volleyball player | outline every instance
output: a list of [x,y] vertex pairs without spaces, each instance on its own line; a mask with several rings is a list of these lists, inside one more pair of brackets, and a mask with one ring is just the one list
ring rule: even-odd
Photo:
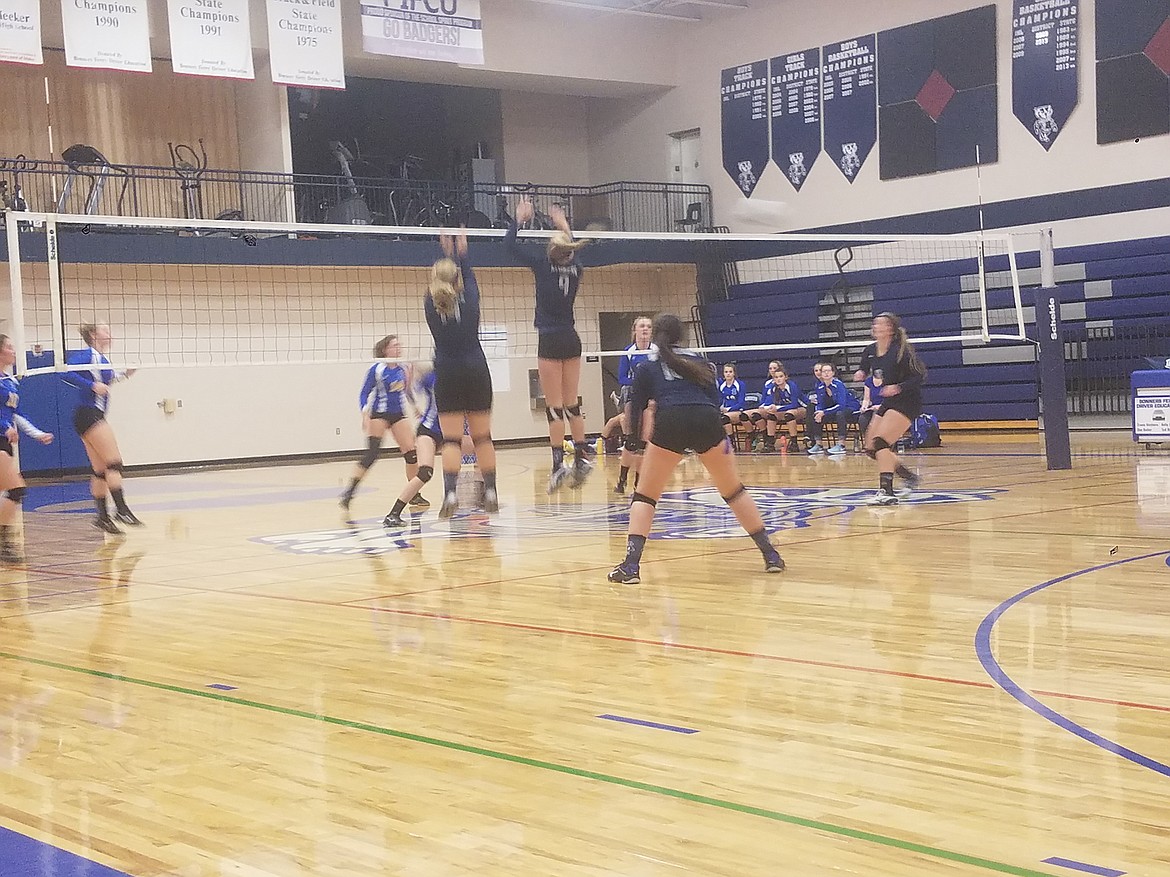
[[739,477],[730,443],[721,425],[720,404],[722,399],[711,364],[700,355],[679,347],[683,325],[676,315],[664,314],[654,319],[652,337],[657,350],[637,368],[631,392],[632,429],[637,435],[642,414],[652,400],[657,405],[653,430],[643,461],[640,485],[632,497],[625,559],[608,574],[608,581],[630,585],[640,582],[640,560],[654,517],[656,504],[672,474],[688,449],[694,450],[723,498],[763,555],[766,573],[782,572],[785,564],[770,541],[758,508]]
[[383,524],[388,529],[404,529],[408,524],[400,517],[407,505],[417,505],[414,501],[420,491],[433,477],[436,452],[443,444],[434,392],[436,377],[434,368],[416,367],[415,400],[420,416],[414,443],[418,460],[417,472],[408,482],[389,513],[384,517]]
[[738,379],[737,370],[734,364],[728,363],[723,366],[723,381],[720,385],[722,422],[726,435],[731,436],[734,424],[748,419],[745,410],[746,390]]
[[434,340],[435,402],[442,439],[444,498],[439,514],[440,520],[452,517],[458,509],[457,488],[463,453],[463,434],[465,417],[484,483],[484,510],[490,513],[498,511],[495,452],[491,434],[492,382],[486,358],[479,339],[480,309],[480,292],[468,255],[466,229],[461,229],[458,236],[440,235],[445,257],[434,263],[424,305],[426,319]]
[[652,319],[647,316],[639,316],[633,322],[631,332],[632,343],[627,347],[619,362],[619,410],[622,421],[623,443],[620,462],[619,477],[614,493],[625,495],[628,475],[632,467],[634,474],[634,488],[638,488],[640,464],[645,445],[641,435],[630,432],[629,396],[635,368],[650,355],[651,348]]
[[[536,301],[534,324],[538,334],[538,366],[541,389],[545,399],[552,461],[548,490],[550,494],[566,483],[580,487],[593,467],[588,458],[583,414],[578,400],[582,345],[574,323],[574,304],[583,270],[575,252],[586,243],[573,240],[571,228],[562,209],[557,204],[550,208],[549,215],[558,231],[549,241],[543,254],[521,244],[518,239],[518,223],[528,222],[534,214],[533,205],[526,197],[518,203],[515,220],[510,224],[506,234],[506,244],[515,258],[533,271]],[[573,439],[574,462],[571,470],[564,465],[565,419]]]
[[769,377],[763,384],[757,408],[745,412],[747,418],[752,424],[754,432],[758,432],[760,423],[764,423],[765,435],[762,449],[766,452],[774,452],[778,419],[776,397],[777,386],[775,380],[776,370],[781,365],[777,360],[769,361],[768,368]]
[[[844,442],[849,423],[861,405],[856,397],[836,376],[834,363],[826,362],[820,364],[818,371],[821,381],[816,393],[817,402],[812,421],[807,424],[807,429],[814,443],[808,451],[809,454],[827,453],[831,455],[842,455],[847,452]],[[836,444],[826,449],[820,445],[825,421],[836,422]]]
[[872,419],[865,436],[866,454],[878,462],[879,474],[879,491],[869,502],[876,505],[890,505],[899,502],[892,485],[895,473],[904,481],[904,495],[918,486],[919,478],[902,464],[893,447],[922,411],[922,389],[927,372],[898,316],[886,311],[874,318],[870,332],[876,342],[864,350],[860,367],[853,378],[860,382],[872,376],[882,381],[882,402]]
[[[113,369],[107,355],[112,343],[111,327],[104,323],[89,323],[79,326],[79,332],[87,347],[69,357],[69,365],[89,365],[90,369],[69,372],[64,380],[80,391],[80,402],[74,413],[73,424],[85,448],[92,470],[91,489],[96,511],[94,526],[106,533],[117,535],[122,533],[116,523],[132,526],[143,526],[128,506],[123,495],[123,464],[114,432],[106,418],[112,384],[133,376],[134,370],[121,371]],[[116,510],[114,518],[109,517],[107,497],[113,498]]]
[[4,492],[0,504],[0,562],[19,563],[24,559],[15,537],[15,520],[26,492],[26,485],[15,459],[14,448],[18,438],[18,428],[45,444],[53,442],[53,436],[38,429],[19,414],[20,390],[18,379],[11,373],[17,357],[15,347],[9,336],[0,334],[0,491]]
[[[355,466],[351,480],[340,498],[341,508],[348,511],[356,489],[377,460],[386,431],[390,430],[402,453],[406,466],[407,483],[417,476],[418,464],[413,425],[407,416],[404,402],[408,379],[407,370],[397,361],[401,354],[401,345],[396,335],[387,335],[374,345],[373,355],[377,361],[368,370],[359,395],[359,403],[368,445],[366,452]],[[425,508],[430,504],[416,492],[411,505]]]

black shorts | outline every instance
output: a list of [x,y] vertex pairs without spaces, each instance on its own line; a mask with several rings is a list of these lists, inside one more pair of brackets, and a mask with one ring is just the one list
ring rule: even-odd
[[538,338],[538,359],[561,361],[579,358],[582,354],[582,347],[580,339],[574,328],[547,333],[541,333]]
[[13,446],[7,435],[0,433],[0,452],[10,456],[14,456]]
[[705,405],[689,405],[669,408],[661,408],[656,411],[652,434],[650,440],[652,444],[674,453],[683,454],[689,449],[701,454],[726,441],[727,437],[722,425],[719,410]]
[[435,444],[436,448],[441,447],[443,440],[442,432],[420,424],[416,431],[416,437],[429,437]]
[[392,426],[406,417],[402,412],[381,412],[371,414],[371,419],[381,420]]
[[81,406],[76,409],[73,415],[73,425],[78,435],[83,436],[92,428],[97,424],[105,420],[105,413],[95,408],[88,406]]
[[877,413],[883,415],[890,411],[895,411],[903,415],[912,422],[921,414],[923,408],[921,395],[917,393],[899,393],[898,395],[884,399]]
[[449,371],[436,369],[436,378],[434,392],[438,413],[453,413],[490,411],[492,407],[493,393],[490,373],[484,365],[453,369]]

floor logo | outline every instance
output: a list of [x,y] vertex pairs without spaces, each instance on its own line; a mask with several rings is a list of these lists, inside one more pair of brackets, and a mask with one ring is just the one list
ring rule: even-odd
[[[321,555],[370,555],[411,548],[423,539],[512,538],[608,533],[617,536],[625,535],[628,518],[628,505],[619,501],[609,505],[567,502],[525,507],[508,507],[492,518],[478,513],[463,513],[448,521],[438,521],[432,512],[413,517],[405,531],[386,531],[378,520],[355,522],[346,527],[257,537],[251,540],[293,553]],[[664,494],[658,504],[651,539],[742,538],[743,530],[714,488],[698,488]],[[759,506],[769,532],[807,527],[815,520],[847,514],[866,504],[874,490],[830,488],[754,488],[751,492]],[[1004,491],[995,489],[919,491],[901,501],[903,506],[961,503],[992,500]]]

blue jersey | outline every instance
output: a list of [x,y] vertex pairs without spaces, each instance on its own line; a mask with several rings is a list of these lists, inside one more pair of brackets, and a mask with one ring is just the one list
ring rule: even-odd
[[[716,384],[713,372],[711,382],[700,386],[677,374],[663,363],[655,353],[641,362],[635,370],[634,379],[631,390],[631,423],[630,434],[640,435],[640,424],[642,413],[651,401],[655,401],[659,410],[676,407],[693,406],[709,407],[718,410],[723,399]],[[706,364],[707,362],[700,354],[680,348],[674,348],[676,353]]]
[[403,395],[406,389],[406,371],[400,366],[393,366],[383,362],[377,362],[372,365],[368,371],[359,396],[359,403],[361,410],[373,415],[385,414],[400,415],[404,413]]
[[869,396],[871,407],[879,407],[882,403],[883,399],[882,386],[875,383],[874,377],[872,375],[865,380],[864,385],[869,391]]
[[787,411],[805,407],[808,403],[808,399],[801,393],[797,384],[791,379],[782,387],[777,388],[775,396],[775,403],[779,411]]
[[461,270],[463,283],[463,290],[454,314],[446,318],[437,312],[429,295],[425,298],[424,305],[425,316],[435,343],[434,365],[437,370],[446,369],[456,370],[468,367],[487,369],[487,363],[479,339],[480,309],[480,295],[474,272],[466,256],[456,258]]
[[632,384],[635,370],[640,363],[650,356],[654,348],[654,344],[647,348],[638,348],[636,344],[632,344],[627,347],[624,355],[620,358],[618,379],[619,385],[624,387]]
[[841,410],[848,411],[856,411],[860,409],[860,402],[854,394],[838,379],[834,378],[828,385],[822,381],[818,389],[816,406],[818,411],[829,414],[838,414]]
[[9,374],[0,374],[0,434],[5,433],[9,429],[14,427],[19,410],[20,398],[18,378]]
[[738,380],[734,380],[729,384],[724,382],[719,385],[719,390],[721,394],[723,408],[729,411],[743,411],[745,403],[745,391],[742,383]]
[[759,404],[761,408],[768,407],[774,407],[776,404],[776,396],[777,388],[773,379],[769,378],[764,384],[761,393],[760,403]]
[[572,330],[574,326],[573,308],[584,269],[575,255],[568,264],[560,265],[552,263],[546,254],[519,242],[517,225],[514,221],[507,230],[505,241],[513,257],[532,270],[535,279],[536,303],[534,325],[539,334],[551,333]]
[[107,357],[91,347],[69,355],[67,363],[71,365],[91,365],[92,369],[68,372],[64,381],[80,391],[80,407],[89,407],[104,413],[108,410],[109,396],[95,393],[92,386],[99,382],[108,386],[122,378],[124,374],[113,369]]
[[434,391],[436,379],[436,373],[432,370],[425,375],[416,385],[416,398],[420,414],[419,426],[439,433],[437,406]]

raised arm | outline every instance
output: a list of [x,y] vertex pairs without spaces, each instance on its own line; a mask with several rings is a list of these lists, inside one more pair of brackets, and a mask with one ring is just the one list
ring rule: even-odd
[[516,217],[509,225],[505,237],[506,246],[513,257],[518,261],[531,268],[537,267],[543,260],[543,255],[535,252],[521,244],[518,238],[519,225],[532,219],[533,213],[532,203],[526,198],[522,198],[517,205]]
[[572,237],[572,229],[563,208],[558,204],[553,204],[549,209],[549,217],[556,228]]

